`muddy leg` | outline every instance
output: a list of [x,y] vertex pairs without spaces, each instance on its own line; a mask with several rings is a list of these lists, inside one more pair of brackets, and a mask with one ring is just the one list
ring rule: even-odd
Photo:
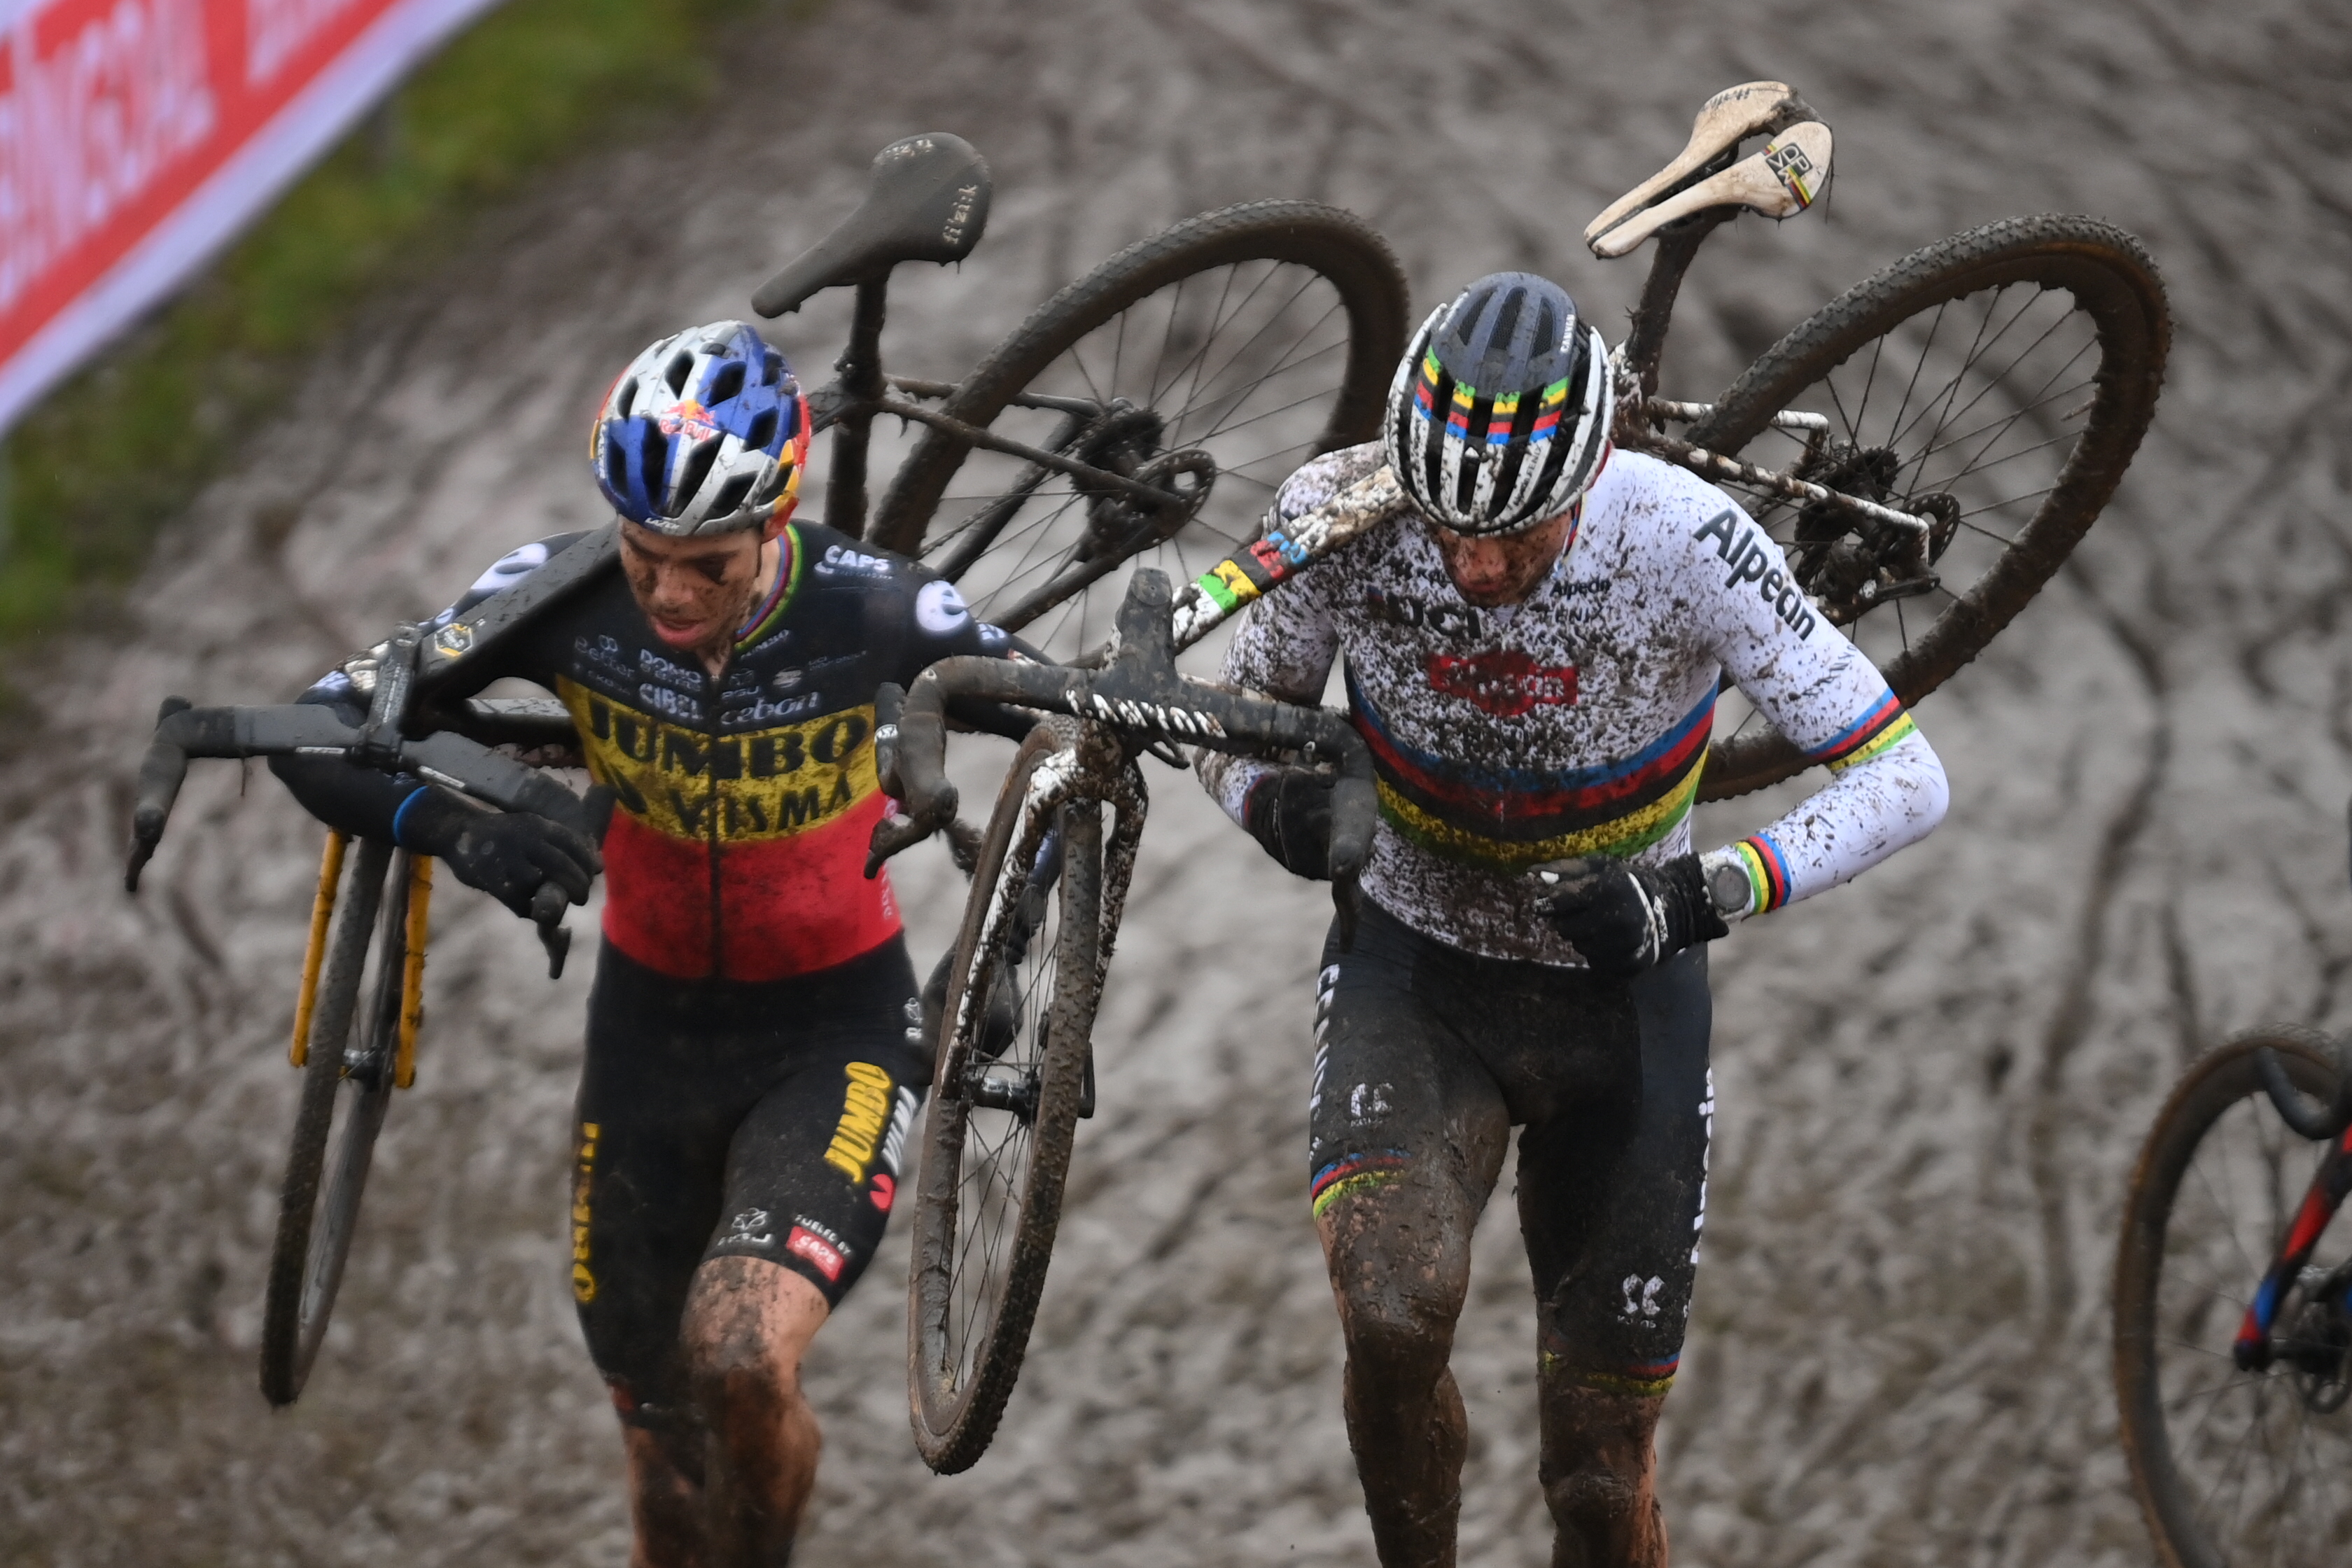
[[1498,1089],[1419,984],[1424,966],[1450,963],[1447,953],[1369,905],[1349,954],[1328,942],[1318,997],[1318,1047],[1309,1110],[1312,1205],[1339,1311],[1347,1352],[1344,1412],[1382,1568],[1449,1568],[1454,1562],[1467,1420],[1448,1364],[1454,1331],[1467,1292],[1471,1235],[1507,1148],[1511,1116]]
[[1565,1374],[1549,1368],[1539,1375],[1540,1480],[1556,1528],[1553,1568],[1664,1568],[1667,1562],[1666,1532],[1654,1488],[1654,1433],[1665,1395],[1608,1392],[1574,1384]]
[[630,1568],[701,1568],[707,1559],[706,1519],[703,1486],[674,1463],[660,1436],[640,1426],[623,1426],[635,1538]]
[[1466,1298],[1472,1234],[1480,1197],[1449,1182],[1425,1183],[1409,1178],[1338,1198],[1318,1218],[1347,1346],[1344,1414],[1382,1568],[1449,1568],[1454,1563],[1467,1427],[1464,1405],[1448,1366],[1455,1323]]
[[822,1436],[800,1386],[801,1358],[829,1310],[816,1288],[783,1268],[758,1258],[721,1257],[704,1264],[696,1275],[682,1333],[696,1396],[710,1432],[706,1499],[710,1568],[781,1568],[789,1562],[794,1533],[813,1487]]

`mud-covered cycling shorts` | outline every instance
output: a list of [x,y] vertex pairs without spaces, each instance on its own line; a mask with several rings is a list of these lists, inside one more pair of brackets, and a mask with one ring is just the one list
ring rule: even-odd
[[591,1000],[574,1143],[572,1285],[590,1350],[625,1420],[653,1426],[688,1407],[677,1341],[691,1278],[706,1258],[761,1257],[803,1276],[835,1306],[873,1258],[896,1198],[900,1159],[927,1088],[913,974],[902,940],[898,938],[831,970],[772,982],[682,981],[661,974],[604,945]]
[[[1481,1210],[1507,1124],[1520,1126],[1516,1197],[1539,1308],[1539,1347],[1544,1372],[1588,1386],[1636,1394],[1664,1394],[1678,1363],[1696,1274],[1713,1104],[1707,1047],[1712,1016],[1703,947],[1680,954],[1629,986],[1577,970],[1475,956],[1422,934],[1367,901],[1351,952],[1328,940],[1319,983],[1309,1148],[1316,1215],[1359,1195],[1373,1199],[1397,1250],[1460,1244],[1439,1239],[1445,1216]],[[1492,1148],[1484,1176],[1471,1147]]]

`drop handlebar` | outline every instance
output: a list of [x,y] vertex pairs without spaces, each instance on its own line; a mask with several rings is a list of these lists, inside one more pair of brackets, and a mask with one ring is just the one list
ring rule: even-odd
[[1170,742],[1241,754],[1290,756],[1336,764],[1329,863],[1344,936],[1352,932],[1356,882],[1369,856],[1377,817],[1377,795],[1370,750],[1343,716],[1336,712],[1213,686],[1181,675],[1174,669],[1173,598],[1165,574],[1148,568],[1134,573],[1117,618],[1118,633],[1105,666],[1095,669],[978,657],[953,657],[929,666],[907,690],[883,767],[886,786],[903,802],[906,815],[877,825],[867,865],[870,877],[890,858],[953,821],[959,794],[945,774],[946,715],[950,701],[965,697],[1078,717],[1146,742]]

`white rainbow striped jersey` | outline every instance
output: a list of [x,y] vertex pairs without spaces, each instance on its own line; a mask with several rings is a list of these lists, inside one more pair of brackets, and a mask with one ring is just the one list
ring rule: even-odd
[[[1468,604],[1454,586],[1423,522],[1411,513],[1381,526],[1249,606],[1221,668],[1223,681],[1303,703],[1321,700],[1335,659],[1343,659],[1349,713],[1377,762],[1381,818],[1362,889],[1412,928],[1474,953],[1572,966],[1581,962],[1535,908],[1545,887],[1526,869],[1544,861],[1598,852],[1659,863],[1690,850],[1689,821],[1724,672],[1785,735],[1832,771],[1822,789],[1762,831],[1706,856],[1710,867],[1727,857],[1749,874],[1752,912],[1762,912],[1841,883],[1933,829],[1948,803],[1942,766],[1873,664],[1815,610],[1790,577],[1781,552],[1724,492],[1679,467],[1618,450],[1583,500],[1575,534],[1555,570],[1524,602],[1496,609]],[[1293,519],[1377,468],[1381,448],[1372,443],[1318,458],[1292,476],[1276,497],[1277,517]],[[1249,788],[1269,764],[1207,752],[1198,764],[1205,784],[1238,823]]]

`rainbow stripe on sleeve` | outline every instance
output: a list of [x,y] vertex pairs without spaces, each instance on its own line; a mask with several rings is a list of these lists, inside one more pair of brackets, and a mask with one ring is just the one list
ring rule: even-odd
[[1782,850],[1768,833],[1759,833],[1739,841],[1733,847],[1738,852],[1750,880],[1752,892],[1751,914],[1762,914],[1789,902],[1790,881]]
[[1834,773],[1873,759],[1916,731],[1916,723],[1890,689],[1866,712],[1823,745],[1810,752],[1810,760],[1826,764]]

